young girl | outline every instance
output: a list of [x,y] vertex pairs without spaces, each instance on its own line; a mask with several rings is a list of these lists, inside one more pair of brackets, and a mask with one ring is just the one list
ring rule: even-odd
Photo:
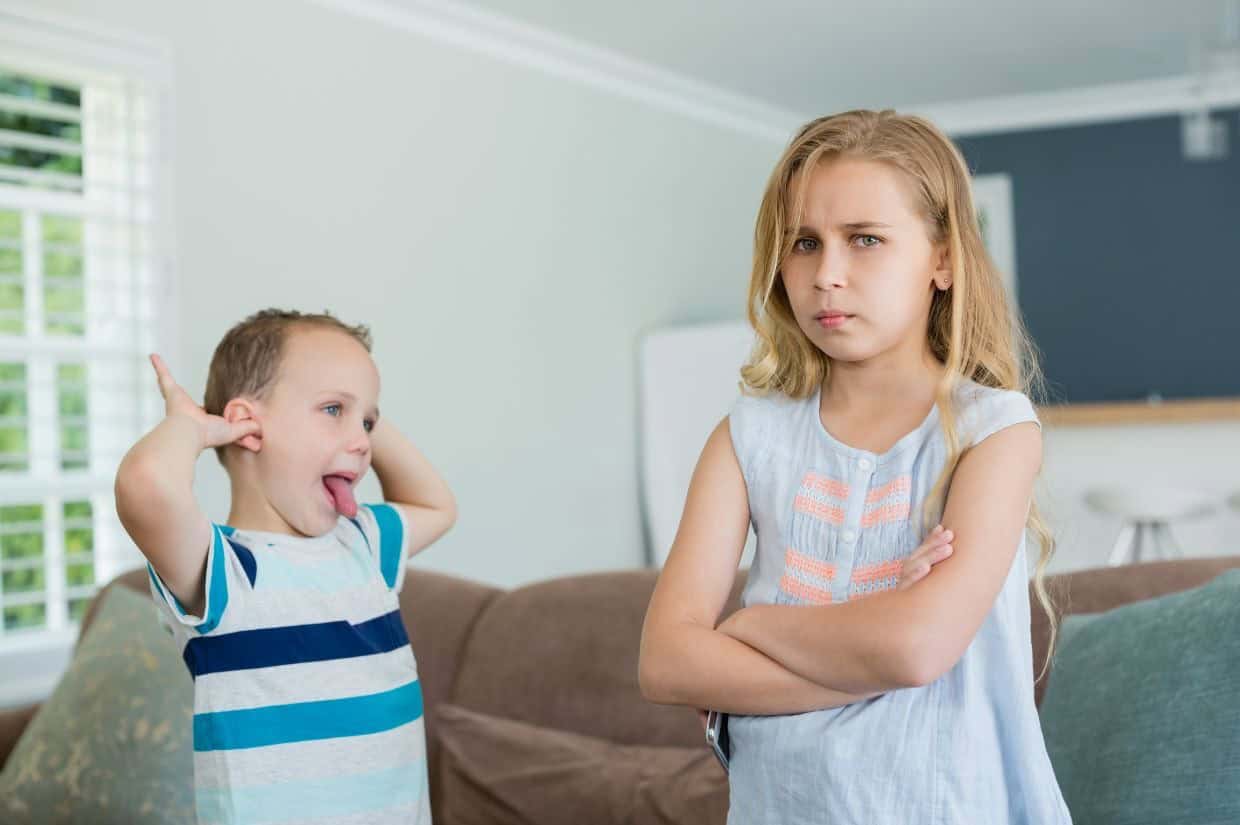
[[[639,681],[651,701],[727,711],[731,744],[729,823],[900,825],[915,823],[1059,825],[1070,821],[1047,755],[1034,702],[1025,539],[1026,525],[1042,540],[1035,587],[1045,610],[1052,610],[1041,580],[1052,545],[1031,498],[1041,459],[1040,425],[1026,393],[1036,373],[1026,340],[981,240],[966,165],[951,141],[924,119],[857,110],[812,121],[797,134],[771,176],[757,219],[749,314],[758,342],[742,373],[745,395],[709,437],[695,472],[677,537],[649,607],[642,639]],[[751,522],[759,542],[740,610],[717,627]]]

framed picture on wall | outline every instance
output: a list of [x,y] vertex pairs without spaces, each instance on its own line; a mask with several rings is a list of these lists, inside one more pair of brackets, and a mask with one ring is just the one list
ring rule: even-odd
[[1004,284],[1014,306],[1019,298],[1016,288],[1016,261],[1011,179],[1008,174],[999,173],[977,176],[973,180],[973,193],[984,243],[992,259],[1000,271]]

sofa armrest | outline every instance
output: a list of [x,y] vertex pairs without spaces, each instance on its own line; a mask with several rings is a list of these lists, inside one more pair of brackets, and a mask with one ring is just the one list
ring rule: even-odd
[[0,709],[0,769],[2,769],[20,737],[31,719],[40,707],[40,702],[12,708]]

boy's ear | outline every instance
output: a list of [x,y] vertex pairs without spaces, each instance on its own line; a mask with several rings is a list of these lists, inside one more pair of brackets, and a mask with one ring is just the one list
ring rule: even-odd
[[[244,421],[252,421],[259,422],[258,410],[255,402],[244,398],[233,398],[224,408],[222,417],[231,424]],[[255,452],[259,452],[262,445],[261,426],[258,433],[243,436],[234,443],[243,448]]]

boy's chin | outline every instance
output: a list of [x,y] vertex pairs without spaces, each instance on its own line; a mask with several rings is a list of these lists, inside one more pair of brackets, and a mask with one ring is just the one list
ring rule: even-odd
[[334,509],[317,508],[311,513],[307,514],[302,524],[296,525],[296,529],[305,536],[312,537],[320,536],[332,531],[338,523],[339,515]]

